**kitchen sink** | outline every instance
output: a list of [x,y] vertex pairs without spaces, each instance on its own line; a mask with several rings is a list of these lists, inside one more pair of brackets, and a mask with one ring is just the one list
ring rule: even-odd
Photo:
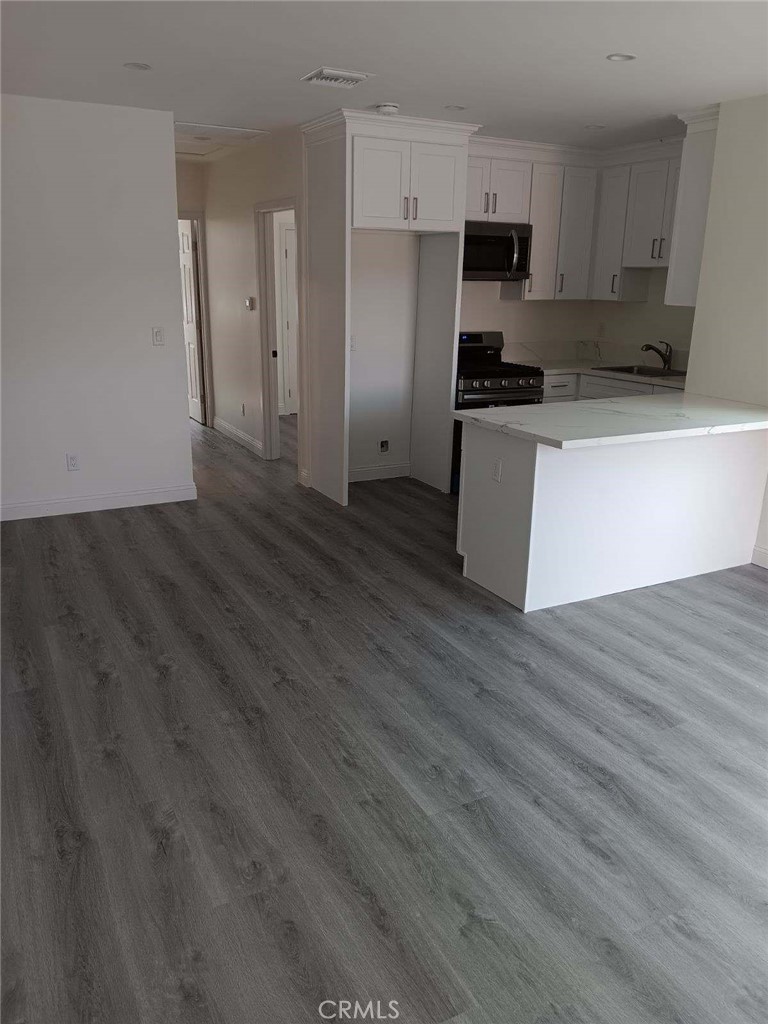
[[685,377],[686,373],[683,371],[667,369],[660,367],[652,367],[640,365],[626,365],[624,366],[604,366],[592,368],[596,370],[603,370],[652,377]]

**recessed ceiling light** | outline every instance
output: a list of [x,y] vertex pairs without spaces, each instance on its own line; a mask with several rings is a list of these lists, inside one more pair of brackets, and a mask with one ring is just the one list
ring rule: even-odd
[[636,59],[636,55],[627,53],[612,53],[607,55],[606,59],[610,61],[617,62],[624,62],[631,61]]
[[453,104],[448,104],[450,105],[445,105],[444,109],[449,110],[455,110],[462,111],[467,109],[467,107],[463,105]]
[[592,124],[587,124],[583,127],[588,130],[601,130],[605,129],[608,125],[597,123],[590,123]]
[[150,65],[145,63],[137,62],[129,62],[123,64],[123,67],[127,69],[139,71],[148,71],[152,69]]

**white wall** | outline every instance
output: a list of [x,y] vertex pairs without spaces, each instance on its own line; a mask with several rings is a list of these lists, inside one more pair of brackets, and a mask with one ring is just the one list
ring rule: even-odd
[[[245,147],[208,166],[205,209],[206,219],[207,261],[215,417],[246,435],[260,449],[264,435],[260,343],[260,313],[245,309],[246,296],[258,296],[254,206],[258,203],[291,196],[302,197],[301,140],[298,129],[279,133]],[[240,410],[244,402],[246,411],[244,416]]]
[[549,349],[552,358],[558,358],[565,344],[576,341],[605,341],[637,350],[638,362],[640,358],[639,348],[644,343],[665,339],[680,353],[689,350],[694,311],[690,308],[664,306],[666,270],[651,270],[649,293],[647,302],[547,301],[499,300],[499,282],[464,282],[462,290],[461,330],[503,330],[506,343],[534,344],[546,359]]
[[[713,172],[686,391],[766,406],[768,396],[768,95],[721,104]],[[768,567],[768,491],[753,560]]]
[[178,209],[180,214],[201,211],[205,208],[206,177],[208,164],[182,159],[176,156],[176,178]]
[[[173,128],[171,113],[15,96],[4,97],[2,268],[3,274],[2,431],[2,517],[15,518],[194,497],[181,318]],[[78,454],[81,470],[68,473],[65,453]],[[164,328],[165,346],[152,346],[152,327]]]
[[[408,232],[352,232],[351,289],[351,321],[352,347],[350,365],[349,474],[351,480],[410,474],[411,422],[419,256],[419,237]],[[378,452],[379,440],[389,440],[389,452],[383,456]]]

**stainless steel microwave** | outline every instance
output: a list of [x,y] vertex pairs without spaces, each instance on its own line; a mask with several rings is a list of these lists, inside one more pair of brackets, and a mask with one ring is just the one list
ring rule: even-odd
[[508,281],[526,280],[530,275],[529,264],[532,230],[531,224],[515,224],[479,221],[467,221],[465,227],[463,280]]

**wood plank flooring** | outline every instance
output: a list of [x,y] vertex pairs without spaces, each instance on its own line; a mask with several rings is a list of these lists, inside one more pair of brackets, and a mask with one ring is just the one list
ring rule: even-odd
[[402,1024],[755,1024],[766,1021],[766,622],[767,572],[753,566],[525,616],[462,578],[455,548],[455,501],[408,479],[355,484],[346,511],[296,484],[294,423],[283,419],[283,460],[267,464],[219,434],[192,424],[199,501],[16,522],[3,529],[3,1024],[301,1024],[318,1021],[321,1000],[397,1001]]

